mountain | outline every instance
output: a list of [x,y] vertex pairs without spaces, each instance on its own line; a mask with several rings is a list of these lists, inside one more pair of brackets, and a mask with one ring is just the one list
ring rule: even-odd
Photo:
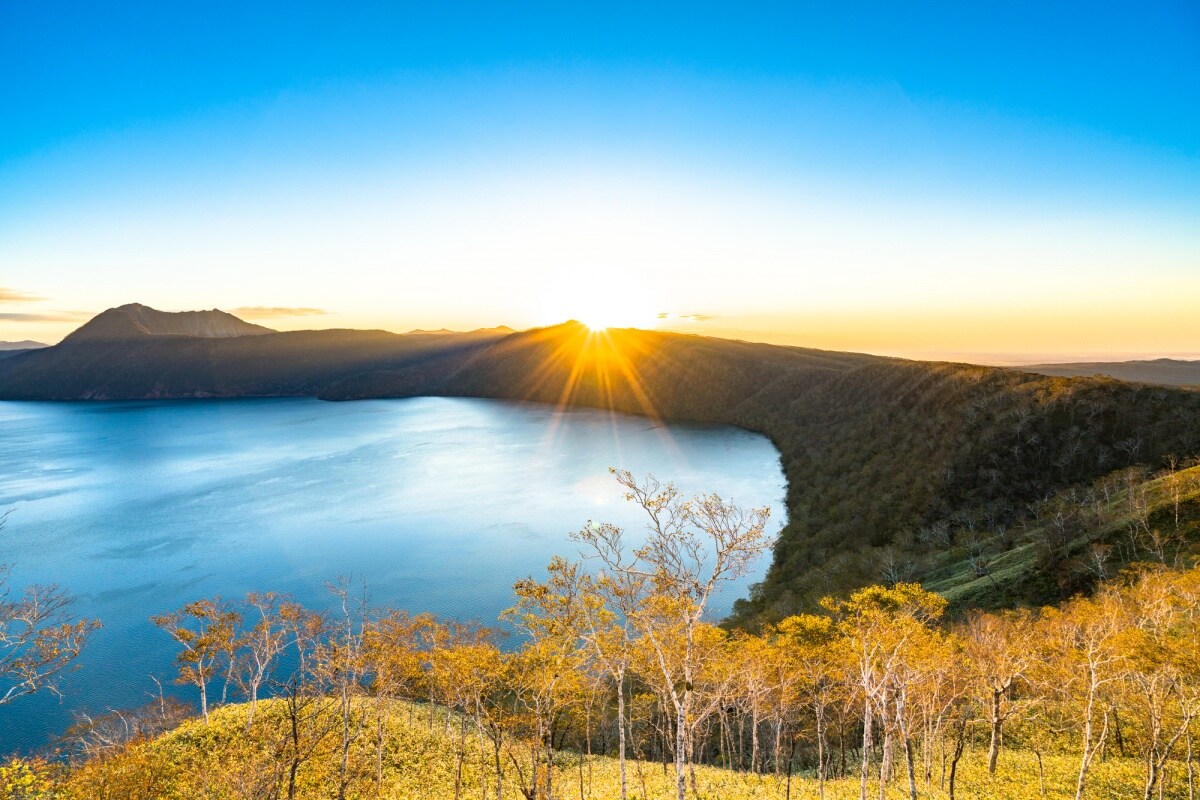
[[0,342],[0,360],[11,358],[30,350],[49,347],[48,345],[30,340],[26,340],[15,342]]
[[456,331],[444,328],[434,330],[416,329],[406,332],[406,335],[434,335],[438,336],[447,335],[472,336],[491,336],[506,335],[516,331],[508,326],[496,326],[498,327],[476,329],[469,331]]
[[1071,377],[1078,376],[1106,376],[1126,381],[1173,386],[1200,386],[1200,360],[1185,360],[1162,358],[1151,360],[1135,360],[1119,362],[1104,362],[1045,364],[1021,367],[1021,369],[1040,374]]
[[[787,481],[787,519],[766,578],[735,612],[742,623],[772,619],[811,605],[822,596],[887,579],[924,579],[948,568],[942,556],[955,548],[982,547],[997,558],[1025,543],[1020,532],[1037,530],[1034,508],[1047,499],[1131,468],[1154,471],[1173,456],[1200,455],[1200,392],[1096,378],[1063,378],[977,365],[914,361],[638,330],[591,331],[578,322],[508,334],[397,335],[379,331],[312,331],[220,337],[138,333],[119,340],[72,336],[59,345],[0,360],[0,399],[108,399],[153,397],[310,395],[332,400],[429,395],[483,397],[607,408],[659,419],[730,424],[763,433],[775,443]],[[1033,572],[993,598],[994,603],[1043,602],[1047,593],[1075,591],[1079,583],[1057,578],[1075,554],[1059,547],[1032,565]]]
[[328,330],[279,332],[245,322],[222,311],[168,313],[133,304],[103,312],[54,347],[22,352],[0,362],[0,399],[103,400],[159,398],[315,395],[327,386],[366,370],[378,370],[399,362],[414,367],[432,353],[451,353],[486,343],[492,337],[471,335],[409,336],[382,331],[332,329]]
[[85,341],[117,341],[150,337],[173,336],[200,338],[227,338],[274,333],[272,329],[246,322],[231,314],[215,309],[205,311],[163,312],[137,303],[133,303],[104,311],[67,337],[63,343],[77,343]]
[[31,340],[24,340],[14,342],[0,341],[0,351],[24,350],[42,348],[46,347],[49,345]]

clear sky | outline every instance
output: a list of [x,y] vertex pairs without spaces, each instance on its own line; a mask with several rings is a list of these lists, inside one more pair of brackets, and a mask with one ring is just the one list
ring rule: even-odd
[[915,356],[1008,359],[1077,356],[1200,354],[1200,4],[1162,3],[684,4],[93,2],[0,0],[0,340],[56,340],[96,311],[133,300],[168,310],[220,307],[274,327],[524,327],[602,312],[613,319],[723,336]]

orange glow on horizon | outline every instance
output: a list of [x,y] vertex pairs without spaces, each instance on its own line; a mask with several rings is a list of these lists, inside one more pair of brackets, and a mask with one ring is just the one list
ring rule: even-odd
[[[600,409],[614,416],[620,413],[635,413],[654,421],[660,421],[662,416],[647,388],[642,374],[648,360],[663,358],[651,339],[655,334],[631,328],[594,330],[581,322],[576,328],[564,331],[561,325],[529,332],[523,336],[558,341],[533,372],[531,385],[524,387],[523,396],[527,400],[553,403],[557,412],[564,412],[576,405]],[[655,426],[663,438],[663,445],[673,451],[676,447],[667,426]],[[558,431],[558,416],[547,431],[547,438],[552,442]],[[512,345],[516,350],[524,347],[527,340]]]

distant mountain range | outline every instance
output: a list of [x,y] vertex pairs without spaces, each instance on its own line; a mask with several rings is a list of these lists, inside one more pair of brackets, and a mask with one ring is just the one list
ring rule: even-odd
[[0,351],[22,350],[48,347],[43,343],[30,340],[23,340],[14,342],[4,341],[0,341]]
[[449,335],[462,335],[467,334],[477,336],[485,336],[506,335],[515,332],[515,329],[505,326],[498,326],[490,328],[482,328],[464,332],[460,331],[456,331],[444,328],[433,330],[416,329],[406,332],[406,335],[436,335],[440,336]]
[[[731,424],[766,434],[777,445],[786,476],[788,519],[766,579],[737,611],[742,620],[769,619],[812,605],[818,597],[896,575],[919,580],[936,566],[938,543],[987,535],[1009,548],[1035,502],[1130,466],[1159,467],[1169,455],[1200,455],[1200,392],[1101,379],[1053,377],[1002,368],[905,360],[629,329],[596,333],[576,322],[527,331],[424,332],[408,334],[356,330],[270,331],[219,311],[168,314],[132,304],[104,312],[54,347],[24,351],[0,361],[0,399],[117,399],[274,396],[313,396],[333,400],[420,396],[468,396],[605,408],[661,419]],[[1037,563],[1017,594],[994,594],[993,603],[1044,602],[1079,589],[1082,572],[1072,567],[1074,538]]]
[[29,350],[49,347],[46,344],[29,340],[14,342],[0,342],[0,360],[7,359],[13,357]]
[[1117,362],[1106,362],[1043,364],[1024,367],[1022,369],[1041,374],[1070,377],[1093,376],[1105,376],[1126,381],[1174,386],[1200,386],[1200,361],[1161,358],[1152,360],[1136,360]]

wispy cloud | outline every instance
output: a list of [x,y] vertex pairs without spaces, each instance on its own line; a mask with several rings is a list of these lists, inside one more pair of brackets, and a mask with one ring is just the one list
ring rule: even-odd
[[287,317],[299,317],[325,315],[329,313],[326,309],[303,307],[279,307],[251,306],[232,309],[231,313],[239,317],[250,319],[267,319]]
[[712,319],[712,315],[702,314],[692,314],[669,312],[661,312],[656,316],[660,320],[676,323],[701,323]]
[[0,287],[0,302],[5,303],[10,303],[33,302],[44,300],[45,298],[8,288],[4,287]]
[[93,314],[86,312],[60,312],[34,313],[0,312],[0,320],[24,322],[74,322],[90,318]]

